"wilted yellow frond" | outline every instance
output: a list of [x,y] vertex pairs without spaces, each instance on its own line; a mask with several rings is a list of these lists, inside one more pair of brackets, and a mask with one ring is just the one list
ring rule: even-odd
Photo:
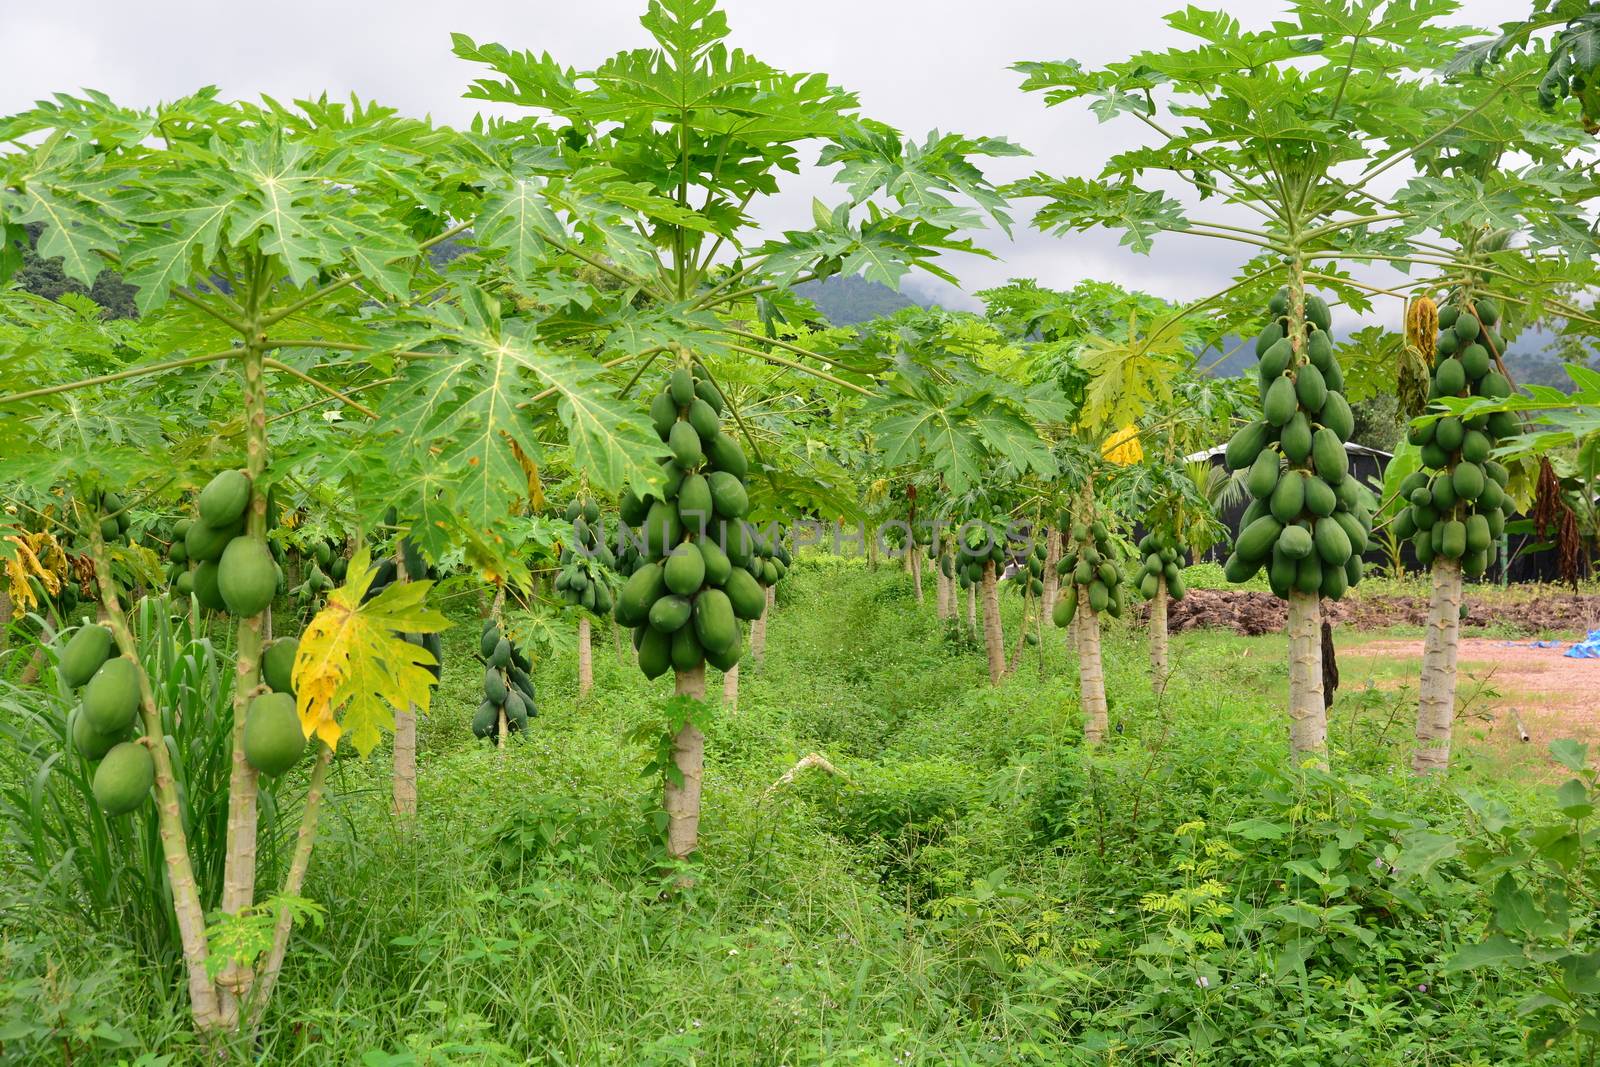
[[21,535],[10,535],[4,539],[16,549],[4,562],[11,598],[16,610],[25,611],[37,606],[38,600],[28,580],[30,576],[37,578],[49,595],[54,596],[60,592],[68,564],[65,554],[53,536],[45,531]]
[[393,710],[413,705],[425,713],[429,707],[434,679],[428,667],[436,662],[430,652],[401,638],[400,633],[437,633],[450,625],[442,613],[424,606],[432,581],[395,582],[367,603],[361,603],[377,572],[364,548],[351,560],[347,584],[331,592],[327,605],[313,619],[300,640],[293,673],[299,715],[305,735],[319,737],[332,749],[346,731],[358,752],[364,757],[377,745],[383,729],[394,729]]
[[1405,316],[1405,332],[1408,343],[1421,354],[1425,363],[1431,367],[1434,361],[1439,323],[1436,303],[1428,296],[1419,296],[1408,305]]
[[1103,456],[1110,462],[1119,466],[1126,466],[1140,462],[1144,455],[1137,428],[1130,424],[1117,431],[1102,442],[1101,449]]

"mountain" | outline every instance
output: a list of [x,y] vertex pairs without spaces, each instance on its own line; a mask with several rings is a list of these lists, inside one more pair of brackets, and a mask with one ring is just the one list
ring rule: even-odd
[[820,282],[809,282],[796,287],[794,292],[813,302],[824,316],[835,326],[853,325],[891,314],[904,308],[916,306],[929,306],[883,285],[852,275],[831,277]]

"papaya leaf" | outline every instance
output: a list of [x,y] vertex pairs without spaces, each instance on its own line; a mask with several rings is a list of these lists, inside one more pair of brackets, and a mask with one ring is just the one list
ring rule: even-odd
[[432,581],[395,582],[369,601],[361,602],[378,571],[363,547],[350,562],[347,583],[330,594],[328,604],[312,620],[301,638],[293,672],[298,712],[305,735],[318,737],[332,749],[346,732],[363,758],[375,748],[384,729],[393,730],[393,711],[413,704],[425,714],[430,704],[434,677],[427,668],[437,662],[429,651],[404,640],[400,633],[436,633],[450,625],[443,614],[424,605]]

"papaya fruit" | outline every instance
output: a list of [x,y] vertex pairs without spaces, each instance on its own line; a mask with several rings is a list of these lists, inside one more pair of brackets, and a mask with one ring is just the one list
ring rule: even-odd
[[1298,568],[1298,562],[1284,554],[1276,544],[1272,550],[1270,561],[1267,566],[1267,579],[1270,590],[1281,599],[1286,599],[1292,590]]
[[102,734],[117,734],[132,726],[137,716],[141,700],[141,694],[138,669],[131,660],[118,656],[105,661],[82,690],[82,708],[90,727]]
[[652,503],[645,521],[640,530],[641,538],[641,552],[647,559],[660,560],[683,539],[684,528],[675,504],[671,501],[659,500]]
[[1426,532],[1431,530],[1436,523],[1439,515],[1438,511],[1431,504],[1421,506],[1413,505],[1410,511],[1413,526],[1418,530]]
[[[1225,464],[1230,471],[1238,471],[1248,468],[1253,464],[1268,440],[1271,425],[1263,419],[1248,424],[1235,433],[1225,449]],[[1083,537],[1075,537],[1075,540],[1082,541]]]
[[261,659],[261,675],[263,680],[273,691],[281,693],[293,693],[292,677],[294,664],[298,649],[298,640],[289,636],[271,641],[263,651]]
[[1331,339],[1327,333],[1319,330],[1311,334],[1307,341],[1307,353],[1310,364],[1325,374],[1334,356]]
[[102,759],[110,750],[126,738],[126,730],[111,734],[103,734],[93,728],[79,707],[69,713],[68,731],[70,735],[73,749],[86,759],[92,761]]
[[1327,366],[1320,368],[1324,375],[1325,383],[1330,393],[1344,393],[1345,385],[1341,366],[1337,360],[1330,357]]
[[1324,562],[1335,568],[1341,568],[1352,553],[1352,542],[1341,524],[1331,517],[1316,519],[1313,535],[1315,549]]
[[1322,569],[1322,580],[1318,591],[1323,598],[1338,601],[1344,596],[1348,588],[1348,579],[1347,574],[1343,566],[1324,565]]
[[1452,357],[1439,361],[1434,372],[1435,396],[1458,396],[1465,388],[1467,379],[1465,370],[1460,360]]
[[503,706],[507,691],[505,680],[501,669],[493,666],[486,666],[483,682],[483,691],[486,699],[497,706]]
[[718,415],[707,402],[697,397],[689,405],[686,419],[695,430],[709,456],[709,443],[720,435],[720,421]]
[[668,444],[672,451],[674,460],[685,471],[701,466],[706,461],[700,436],[687,421],[676,421],[669,432]]
[[1447,416],[1438,420],[1435,426],[1434,440],[1438,446],[1448,452],[1454,452],[1462,445],[1465,432],[1465,428],[1460,419],[1453,416]]
[[1457,502],[1453,481],[1448,471],[1442,471],[1431,480],[1430,491],[1432,495],[1432,505],[1442,514],[1451,510]]
[[1306,364],[1296,369],[1294,389],[1301,408],[1313,414],[1321,413],[1328,396],[1328,389],[1322,372],[1313,364]]
[[725,672],[737,665],[742,657],[744,644],[742,634],[736,626],[736,636],[732,644],[723,649],[719,650],[708,648],[703,649],[706,663]]
[[1466,345],[1476,341],[1481,331],[1481,324],[1477,317],[1470,313],[1463,313],[1458,316],[1454,322],[1453,329],[1457,339],[1461,344]]
[[1482,514],[1486,521],[1489,532],[1491,536],[1491,541],[1496,540],[1504,534],[1505,524],[1505,512],[1499,508],[1486,509]]
[[482,702],[474,714],[471,724],[471,728],[475,737],[486,738],[493,736],[497,729],[498,724],[499,708],[492,703]]
[[1511,396],[1511,387],[1506,378],[1497,371],[1490,371],[1478,383],[1477,392],[1478,396],[1494,399],[1503,399]]
[[1354,432],[1354,416],[1349,404],[1341,393],[1330,390],[1320,412],[1320,419],[1323,425],[1335,433],[1341,441],[1349,441]]
[[497,643],[488,660],[488,666],[503,670],[510,664],[511,645],[508,638],[502,637]]
[[1263,413],[1267,422],[1274,426],[1283,427],[1294,415],[1298,409],[1294,382],[1287,376],[1280,376],[1271,382],[1263,398]]
[[1466,551],[1466,533],[1465,524],[1458,520],[1450,520],[1441,524],[1443,532],[1440,537],[1439,550],[1447,559],[1459,560]]
[[1453,330],[1448,329],[1440,333],[1436,341],[1435,352],[1439,358],[1454,356],[1460,349],[1461,345]]
[[1319,477],[1331,486],[1335,486],[1344,480],[1349,470],[1349,457],[1344,445],[1333,431],[1325,427],[1316,431],[1312,445],[1312,458],[1315,469]]
[[1070,624],[1076,612],[1078,596],[1077,586],[1068,586],[1058,597],[1052,609],[1052,622],[1059,627],[1066,627]]
[[246,714],[243,742],[244,755],[248,763],[257,771],[270,777],[277,777],[296,765],[304,753],[307,741],[296,709],[295,698],[285,693],[275,692],[259,695],[251,701]]
[[1491,546],[1493,539],[1487,517],[1482,514],[1473,514],[1468,517],[1465,523],[1465,547],[1468,552],[1486,552]]
[[1187,590],[1186,583],[1181,573],[1167,576],[1168,594],[1175,600],[1182,600],[1186,596]]
[[1278,541],[1285,526],[1271,514],[1257,519],[1241,532],[1236,543],[1234,554],[1244,563],[1259,563],[1267,557],[1274,543]]
[[1319,593],[1322,584],[1324,568],[1321,558],[1314,552],[1298,560],[1294,588],[1303,593]]
[[1293,464],[1303,463],[1312,455],[1313,437],[1310,425],[1304,413],[1297,411],[1280,433],[1280,448],[1287,459]]
[[222,527],[215,527],[203,522],[196,522],[191,525],[185,539],[186,552],[189,559],[198,562],[216,561],[220,558],[229,543],[244,531],[244,522],[242,518]]
[[96,770],[92,782],[92,791],[99,806],[106,814],[113,817],[130,813],[146,802],[155,780],[154,758],[145,746],[135,742],[122,742],[110,749]]
[[714,384],[708,380],[702,378],[695,381],[694,390],[697,397],[703,400],[720,416],[724,410],[723,398]]
[[[1270,499],[1269,504],[1272,517],[1281,525],[1292,522],[1300,516],[1305,507],[1307,478],[1301,471],[1290,470],[1279,479]],[[1246,553],[1259,557],[1261,552]]]
[[1480,465],[1487,461],[1492,449],[1492,445],[1487,435],[1477,430],[1470,430],[1465,434],[1461,446],[1461,452],[1463,460]]
[[[1332,515],[1339,504],[1338,493],[1319,477],[1307,477],[1303,479],[1305,483],[1305,509],[1315,516],[1324,517]],[[1341,487],[1351,479],[1347,479],[1340,483]]]
[[1255,347],[1255,354],[1259,360],[1267,351],[1284,338],[1284,329],[1280,321],[1274,320],[1261,330],[1256,340]]
[[1458,357],[1468,381],[1477,382],[1487,375],[1492,368],[1489,352],[1482,345],[1473,344],[1466,347]]
[[1241,584],[1250,580],[1261,569],[1261,560],[1244,561],[1236,551],[1227,558],[1224,564],[1224,574],[1228,581],[1235,584]]
[[625,625],[636,626],[646,621],[653,604],[667,592],[663,568],[659,563],[648,562],[634,572],[624,584],[617,598],[615,613],[617,620]]
[[722,590],[710,588],[705,590],[695,599],[693,607],[695,632],[703,649],[722,652],[734,647],[741,639],[742,635],[729,598]]
[[1105,612],[1110,603],[1110,594],[1109,587],[1097,579],[1088,585],[1089,608],[1096,613]]
[[710,465],[717,470],[727,473],[740,480],[744,479],[748,470],[748,462],[739,444],[728,434],[719,434],[707,443],[706,450]]
[[1293,346],[1286,340],[1281,340],[1268,348],[1266,353],[1262,355],[1258,364],[1258,374],[1264,387],[1283,375],[1294,358]]
[[649,412],[652,424],[662,440],[667,442],[673,427],[677,422],[678,410],[670,395],[666,390],[655,396],[652,400]]
[[694,544],[680,544],[667,556],[663,569],[663,575],[668,589],[672,592],[685,597],[694,595],[700,588],[705,579],[705,558]]
[[1477,300],[1474,305],[1477,317],[1483,326],[1488,327],[1495,326],[1500,320],[1500,310],[1497,302],[1493,298],[1485,297]]
[[652,680],[661,676],[671,667],[671,650],[672,636],[647,626],[643,628],[643,633],[638,646],[638,664],[645,677]]
[[1280,288],[1269,300],[1268,307],[1270,312],[1275,318],[1287,315],[1289,308],[1289,293],[1287,288]]
[[1495,412],[1488,415],[1487,432],[1496,438],[1504,438],[1516,435],[1519,429],[1516,419],[1510,412]]
[[1419,456],[1423,466],[1431,468],[1442,468],[1448,465],[1451,455],[1435,442],[1431,441],[1429,443],[1422,445],[1419,451]]
[[695,397],[693,377],[689,369],[685,367],[678,367],[672,373],[669,379],[668,392],[673,403],[681,408],[691,403]]
[[248,618],[261,614],[271,603],[277,589],[277,569],[265,542],[246,536],[236,537],[227,547],[218,565],[217,578],[218,591],[229,612],[241,618]]
[[693,626],[684,626],[669,636],[669,657],[671,665],[676,672],[691,672],[704,664],[704,651],[699,641]]
[[1484,489],[1486,479],[1481,466],[1465,460],[1457,464],[1451,475],[1451,481],[1456,495],[1460,500],[1474,501],[1480,497]]
[[1305,526],[1298,524],[1292,524],[1284,527],[1277,539],[1277,546],[1289,559],[1302,560],[1311,555],[1315,548],[1313,536]]
[[194,592],[194,580],[192,572],[184,571],[178,575],[174,584],[175,591],[180,595],[187,596]]
[[201,520],[207,525],[214,528],[226,528],[243,517],[250,501],[251,485],[250,480],[244,472],[237,470],[226,470],[213,477],[200,493],[198,499],[198,509]]
[[727,555],[711,536],[701,536],[694,543],[701,553],[704,567],[704,581],[711,585],[720,587],[726,582],[732,571],[732,564]]
[[1328,332],[1331,328],[1331,312],[1325,300],[1317,294],[1305,294],[1305,314],[1307,319],[1323,332]]
[[95,624],[84,624],[61,650],[58,663],[58,673],[63,683],[72,689],[77,689],[88,683],[110,656],[113,642],[113,635],[108,628]]
[[631,526],[641,525],[648,514],[648,505],[646,501],[638,496],[631,487],[627,487],[622,492],[619,498],[619,516],[622,522]]
[[1344,532],[1348,540],[1351,552],[1358,554],[1365,552],[1369,546],[1369,536],[1366,529],[1355,515],[1348,511],[1337,511],[1331,517],[1331,521],[1337,522]]
[[693,610],[693,602],[684,595],[665,595],[656,600],[649,610],[649,623],[652,628],[663,633],[673,633],[690,621]]
[[736,617],[743,620],[752,621],[761,617],[766,607],[765,593],[761,586],[746,569],[735,567],[722,587],[729,600]]

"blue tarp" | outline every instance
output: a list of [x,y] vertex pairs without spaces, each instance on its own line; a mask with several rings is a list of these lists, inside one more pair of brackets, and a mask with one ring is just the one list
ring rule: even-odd
[[1574,658],[1587,658],[1600,659],[1600,628],[1590,632],[1585,640],[1575,645],[1563,655]]

